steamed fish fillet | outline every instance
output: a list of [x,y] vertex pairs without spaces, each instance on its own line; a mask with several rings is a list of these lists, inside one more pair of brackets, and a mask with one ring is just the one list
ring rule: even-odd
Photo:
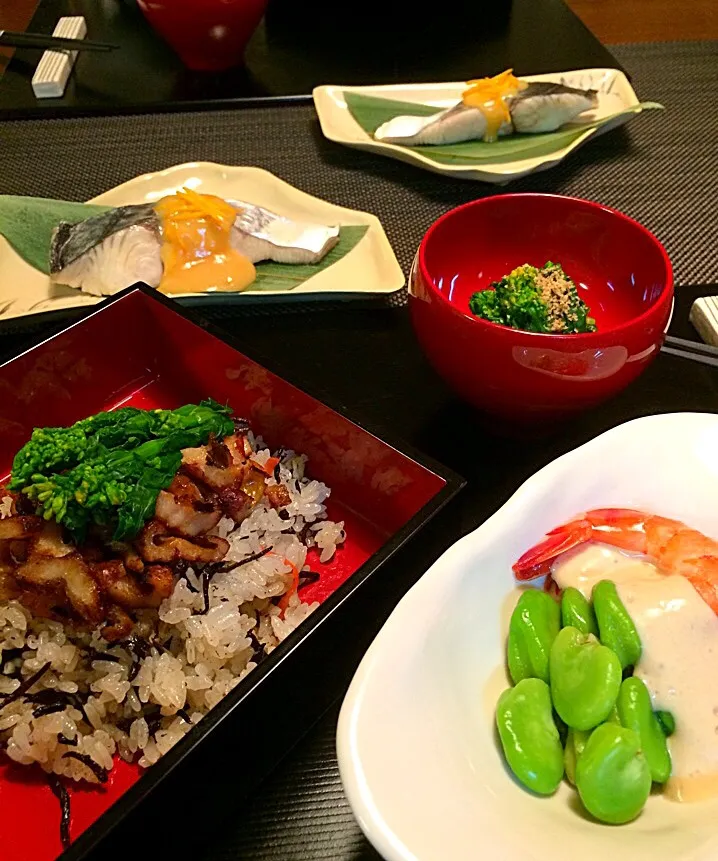
[[50,256],[50,278],[53,283],[60,283],[94,295],[111,295],[141,280],[154,288],[159,285],[163,270],[160,254],[161,244],[158,219],[151,204],[119,207],[74,225],[62,221],[53,233]]
[[338,226],[332,227],[289,219],[259,206],[239,201],[230,200],[229,202],[238,212],[231,238],[232,246],[254,263],[269,260],[280,263],[306,264],[317,263],[338,243],[340,231]]
[[[500,137],[514,132],[527,133],[540,133],[553,131],[585,111],[596,108],[598,103],[596,91],[575,89],[564,85],[548,82],[533,82],[513,96],[506,98],[512,123],[504,122],[498,130]],[[397,116],[379,126],[374,134],[375,139],[388,143],[407,145],[426,145],[449,144],[482,139],[487,131],[487,119],[480,108],[467,106],[460,102],[454,106],[426,117],[408,116]]]
[[[161,222],[151,203],[120,207],[90,218],[77,224],[60,223],[53,233],[50,256],[50,278],[52,282],[70,286],[96,296],[111,295],[142,280],[153,288],[159,286],[163,272],[161,256],[162,241]],[[329,226],[291,220],[255,205],[237,201],[228,201],[238,212],[230,237],[231,246],[254,263],[269,260],[281,263],[311,264],[319,262],[339,241],[340,231],[339,226]]]
[[111,295],[138,282],[143,282],[154,288],[159,286],[164,271],[160,255],[160,244],[156,230],[142,225],[133,225],[108,236],[84,254],[57,272],[51,273],[51,281],[81,290],[92,295]]
[[583,112],[594,109],[598,106],[598,99],[596,90],[581,90],[550,82],[534,82],[511,98],[509,108],[514,129],[517,133],[542,133],[554,131]]
[[[460,103],[436,114],[424,117],[414,116],[398,116],[381,125],[375,132],[375,139],[389,143],[395,143],[407,145],[427,145],[450,144],[483,138],[487,129],[487,119],[480,109]],[[512,130],[511,123],[503,123],[499,129],[498,135],[510,134]]]

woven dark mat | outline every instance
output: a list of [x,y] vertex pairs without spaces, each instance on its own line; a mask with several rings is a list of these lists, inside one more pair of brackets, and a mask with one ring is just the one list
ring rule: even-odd
[[[282,107],[211,112],[7,122],[0,127],[0,192],[84,200],[142,173],[183,162],[203,160],[264,167],[303,190],[344,206],[366,210],[379,215],[405,272],[426,228],[445,210],[468,200],[497,192],[501,187],[440,177],[390,159],[346,148],[323,139],[312,106]],[[616,46],[615,54],[632,76],[639,98],[660,101],[668,110],[636,117],[630,125],[594,140],[557,167],[511,184],[507,189],[557,192],[590,198],[622,210],[648,226],[664,242],[673,261],[678,285],[718,281],[718,222],[715,217],[715,202],[718,198],[718,174],[715,170],[715,142],[718,137],[718,103],[712,97],[718,77],[718,42]]]
[[[667,245],[675,266],[679,284],[718,281],[718,260],[714,252],[718,228],[710,214],[718,193],[715,171],[715,134],[718,130],[718,110],[714,104],[707,106],[705,137],[697,119],[691,117],[690,92],[701,79],[712,93],[718,73],[718,47],[714,44],[679,43],[666,45],[612,46],[612,51],[630,72],[640,98],[661,101],[669,110],[664,114],[639,118],[620,142],[611,143],[612,134],[590,145],[601,150],[592,162],[588,160],[589,149],[570,162],[536,178],[510,186],[514,189],[554,190],[591,197],[621,209],[647,224]],[[301,746],[286,758],[282,766],[262,785],[235,828],[224,833],[209,845],[201,861],[364,861],[378,861],[379,856],[363,837],[342,791],[334,750],[338,708],[329,711]],[[393,186],[390,201],[376,199],[373,208],[383,219],[403,266],[409,262],[419,238],[414,221],[431,207],[432,217],[444,206],[470,199],[482,188],[451,182],[447,189],[428,175],[414,176],[415,188],[409,188],[408,172],[387,165],[372,165],[372,173]],[[358,153],[352,166],[339,167],[337,157],[331,158],[332,174],[339,168],[345,176],[341,187],[351,188],[358,201],[370,200],[373,186],[357,172],[375,162]],[[290,181],[302,182],[298,164]],[[384,211],[403,214],[384,215]]]
[[[0,192],[75,198],[90,197],[138,174],[193,159],[263,166],[300,188],[337,203],[374,212],[380,217],[405,270],[426,227],[447,208],[497,190],[477,183],[446,180],[390,160],[352,151],[322,140],[310,107],[285,107],[280,110],[250,109],[228,112],[5,123],[0,128]],[[554,191],[588,197],[618,208],[643,222],[668,245],[679,284],[718,282],[718,229],[714,209],[718,194],[714,145],[718,134],[718,107],[713,97],[718,71],[718,45],[711,43],[618,46],[613,51],[630,72],[640,98],[661,101],[668,110],[636,118],[628,127],[597,139],[557,168],[508,186],[512,190]],[[337,712],[334,708],[268,780],[254,790],[252,801],[222,830],[210,835],[194,861],[373,861],[379,857],[364,840],[343,795],[336,765],[334,742]]]

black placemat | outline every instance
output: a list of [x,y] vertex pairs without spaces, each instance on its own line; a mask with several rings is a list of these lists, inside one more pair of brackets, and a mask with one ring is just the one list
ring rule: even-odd
[[[715,142],[718,137],[718,102],[712,97],[718,75],[718,42],[618,45],[614,52],[631,74],[639,99],[660,101],[667,109],[634,118],[629,125],[593,140],[556,167],[502,187],[438,176],[382,156],[352,150],[323,139],[312,107],[244,108],[228,111],[5,122],[0,127],[1,165],[0,192],[85,200],[140,174],[191,160],[262,166],[299,188],[343,206],[366,210],[380,217],[405,273],[426,228],[447,209],[474,198],[504,191],[546,191],[587,197],[617,208],[640,220],[664,242],[674,264],[677,285],[718,280],[718,221],[715,217],[715,202],[718,198],[718,173],[715,169]],[[221,318],[237,312],[210,310],[208,317]],[[390,304],[406,300],[401,294]]]
[[[429,368],[414,341],[406,314],[401,310],[348,313],[346,309],[320,313],[314,306],[299,318],[268,313],[246,325],[227,317],[226,326],[245,338],[247,353],[318,395],[325,388],[356,417],[383,424],[472,479],[469,487],[449,510],[387,568],[386,591],[346,635],[353,649],[364,648],[402,590],[458,535],[476,525],[541,464],[607,428],[638,415],[679,409],[718,410],[718,375],[710,368],[663,355],[632,388],[604,407],[582,417],[557,436],[519,447],[487,432],[472,411],[457,401]],[[395,162],[341,148],[322,140],[310,110],[286,108],[276,112],[256,109],[227,113],[12,123],[0,127],[0,192],[80,198],[90,196],[142,172],[193,159],[255,164],[271,170],[301,188],[341,204],[375,211],[382,219],[405,269],[425,229],[445,208],[498,189],[473,183],[446,180]],[[622,209],[650,226],[668,245],[680,284],[717,281],[714,158],[718,111],[711,95],[718,65],[715,45],[622,46],[615,51],[633,74],[638,97],[663,101],[666,113],[639,117],[626,129],[601,137],[558,168],[509,186],[510,190],[532,189],[580,194]],[[254,786],[252,774],[237,774],[237,794],[251,790],[250,801],[238,800],[235,812],[211,829],[193,820],[186,836],[202,835],[190,852],[195,861],[250,859],[257,861],[367,861],[378,858],[360,835],[341,790],[334,755],[335,708],[265,782]],[[183,817],[191,820],[198,793],[212,799],[213,787],[176,787]],[[685,322],[692,291],[678,295],[677,320]],[[0,339],[0,353],[7,353],[26,338]],[[283,706],[292,721],[291,696]],[[143,858],[139,842],[132,840],[133,851]],[[349,678],[325,682],[339,688]]]
[[[367,340],[366,355],[388,356],[391,336],[396,341],[398,357],[384,376],[377,378],[377,390],[372,395],[362,374],[356,376],[361,395],[347,395],[347,402],[375,421],[388,412],[387,421],[400,425],[401,433],[439,457],[442,446],[435,440],[443,433],[451,436],[451,452],[444,452],[444,460],[469,478],[470,485],[439,518],[436,529],[428,529],[408,548],[409,566],[414,565],[417,577],[435,557],[441,529],[461,534],[478,525],[490,511],[479,514],[483,483],[487,499],[506,499],[531,470],[599,433],[637,416],[676,411],[718,411],[718,372],[713,367],[662,355],[633,386],[616,398],[545,439],[528,443],[520,455],[510,441],[497,444],[477,426],[474,414],[450,400],[438,407],[433,377],[425,376],[421,362],[404,349],[407,342],[401,324],[395,324],[391,334],[362,313],[358,321],[359,333],[353,338],[346,332],[344,341],[350,365],[355,368],[360,341]],[[193,845],[194,861],[379,861],[380,856],[363,836],[344,794],[338,770],[335,739],[340,702],[336,702],[299,744],[235,812],[203,832],[201,845]],[[695,337],[687,315],[693,300],[705,291],[687,286],[678,293],[671,333],[683,338]],[[293,362],[291,344],[281,351],[280,370],[300,380],[310,373],[313,360]],[[313,357],[325,349],[330,336],[324,330],[317,334],[320,344]],[[368,617],[363,623],[372,633],[380,622]],[[283,320],[277,333],[280,338],[288,333],[288,320]],[[477,858],[481,858],[480,838],[477,834]],[[389,397],[396,402],[393,409],[386,404]],[[331,389],[338,390],[336,379],[331,379]],[[467,465],[467,454],[478,463]],[[423,393],[421,405],[415,400]]]
[[[406,315],[397,310],[357,314],[355,326],[331,313],[324,316],[326,323],[312,333],[314,344],[297,354],[300,339],[294,318],[278,317],[273,328],[265,319],[247,337],[247,351],[256,356],[262,342],[270,333],[276,344],[272,350],[272,368],[293,380],[309,384],[319,379],[354,414],[390,428],[469,478],[469,486],[386,568],[383,586],[377,582],[373,597],[354,609],[355,620],[343,646],[357,653],[366,647],[404,590],[421,575],[447,544],[479,525],[537,468],[602,432],[632,418],[666,411],[718,411],[718,373],[715,368],[662,354],[635,384],[605,405],[585,414],[548,437],[514,442],[489,434],[473,412],[453,398],[431,372],[413,341]],[[379,856],[364,838],[342,790],[335,749],[335,736],[339,705],[338,701],[262,784],[252,784],[251,775],[237,774],[235,809],[200,827],[199,840],[186,833],[174,838],[170,854],[193,837],[185,857],[198,861],[378,861]],[[700,290],[687,287],[677,295],[673,335],[691,337],[688,309]],[[342,344],[343,360],[317,370],[337,340]],[[292,722],[292,692],[288,690],[286,702],[276,704]],[[212,799],[212,787],[197,787]],[[223,776],[224,791],[231,790],[231,781]],[[482,858],[480,838],[477,834],[477,858]],[[337,685],[340,680],[327,678],[326,685]]]

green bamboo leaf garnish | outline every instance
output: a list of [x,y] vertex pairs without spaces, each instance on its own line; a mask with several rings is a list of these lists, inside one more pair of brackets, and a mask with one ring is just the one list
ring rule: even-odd
[[0,232],[20,257],[32,266],[45,274],[49,274],[49,252],[53,230],[62,220],[73,224],[107,211],[113,207],[42,198],[0,195]]
[[273,262],[264,262],[256,265],[257,277],[254,283],[248,288],[247,292],[269,290],[290,290],[340,260],[356,246],[366,233],[368,229],[367,225],[340,226],[340,236],[338,244],[331,249],[320,262],[313,264],[281,264]]

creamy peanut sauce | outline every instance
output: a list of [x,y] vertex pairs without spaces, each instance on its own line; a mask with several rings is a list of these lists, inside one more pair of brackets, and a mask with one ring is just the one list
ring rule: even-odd
[[672,763],[672,775],[665,788],[665,796],[680,801],[696,801],[718,795],[718,617],[683,576],[662,574],[647,558],[632,556],[602,544],[588,544],[562,556],[553,566],[552,576],[561,589],[572,585],[589,598],[594,584],[603,579],[612,580],[616,585],[619,596],[633,619],[642,643],[642,655],[634,673],[647,684],[655,709],[669,710],[675,719],[676,731],[668,740]]

